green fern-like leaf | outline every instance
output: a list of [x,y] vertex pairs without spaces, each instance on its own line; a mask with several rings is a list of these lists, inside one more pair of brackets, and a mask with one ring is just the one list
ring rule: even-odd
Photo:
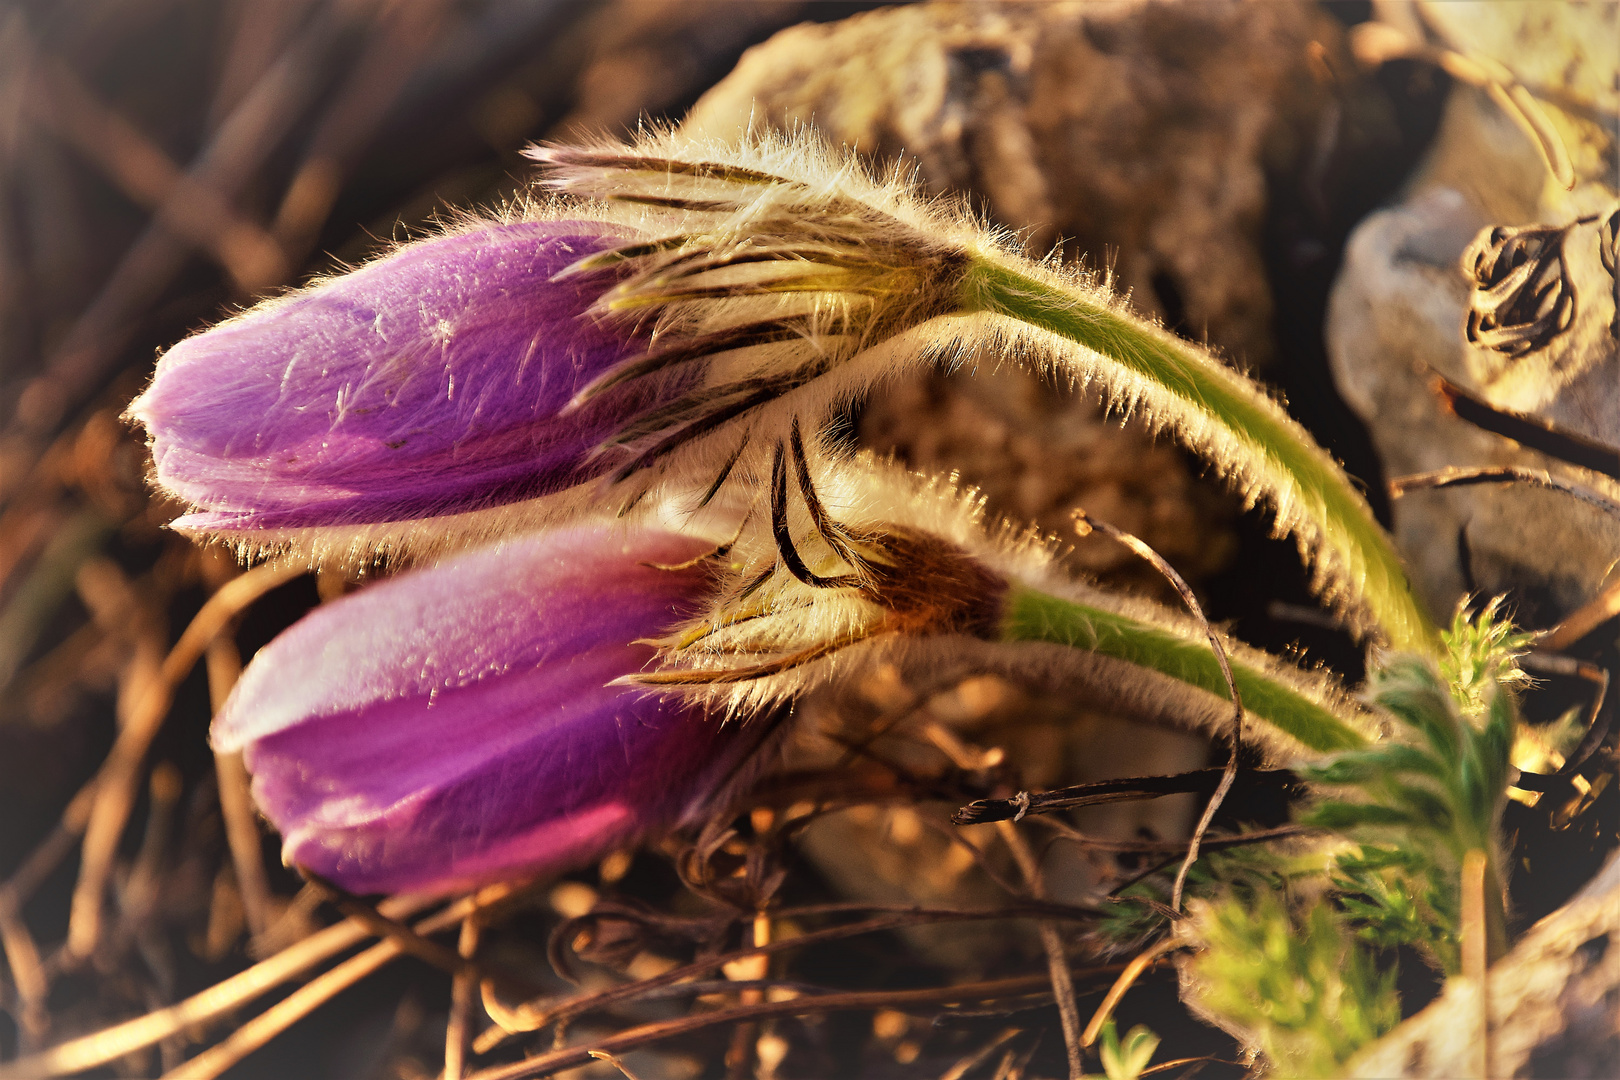
[[1246,903],[1233,899],[1200,906],[1195,915],[1195,932],[1206,947],[1192,962],[1192,996],[1195,1004],[1267,1056],[1278,1075],[1289,1077],[1329,1077],[1359,1049],[1393,1028],[1400,1018],[1394,966],[1380,967],[1369,949],[1358,944],[1328,905],[1314,904],[1300,911],[1272,892]]

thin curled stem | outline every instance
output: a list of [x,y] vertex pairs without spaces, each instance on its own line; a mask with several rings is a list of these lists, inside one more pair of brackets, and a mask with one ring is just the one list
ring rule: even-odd
[[1076,510],[1075,517],[1077,528],[1096,529],[1125,546],[1149,563],[1174,587],[1205,634],[1216,657],[1234,708],[1229,759],[1220,780],[1192,834],[1187,853],[1175,877],[1170,908],[1179,913],[1186,878],[1198,855],[1200,844],[1216,812],[1233,785],[1240,765],[1244,711],[1242,700],[1224,644],[1209,623],[1189,586],[1166,560],[1140,539],[1106,522],[1091,517],[1082,510]]

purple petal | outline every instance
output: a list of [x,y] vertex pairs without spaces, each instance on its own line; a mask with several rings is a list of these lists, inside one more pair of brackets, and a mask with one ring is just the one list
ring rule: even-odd
[[263,305],[174,347],[160,361],[153,382],[129,410],[151,433],[157,483],[202,510],[177,524],[202,531],[260,530],[407,520],[496,506],[562,490],[595,474],[586,462],[591,450],[660,398],[657,385],[630,386],[566,417],[560,411],[592,378],[645,346],[584,314],[612,279],[597,274],[552,281],[559,271],[592,252],[620,244],[626,236],[601,223],[571,221],[494,224],[413,244],[349,274]]
[[673,534],[588,527],[533,536],[395,578],[318,609],[258,653],[216,721],[212,739],[220,751],[243,750],[259,806],[284,835],[284,857],[356,892],[439,891],[579,862],[651,829],[667,826],[698,805],[750,749],[756,736],[680,702],[608,682],[644,668],[654,651],[628,642],[666,630],[690,612],[709,585],[702,569],[660,570],[642,564],[684,562],[709,545]]

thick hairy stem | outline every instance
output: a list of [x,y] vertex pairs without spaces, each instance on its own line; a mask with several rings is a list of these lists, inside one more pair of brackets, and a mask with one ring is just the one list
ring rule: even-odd
[[1439,649],[1438,633],[1416,600],[1396,552],[1365,501],[1340,467],[1274,402],[1242,376],[1211,360],[1197,349],[1097,299],[1035,279],[1002,264],[978,260],[962,280],[961,299],[965,309],[1003,315],[1076,343],[1083,353],[1072,367],[1080,378],[1094,377],[1119,399],[1138,402],[1152,421],[1174,431],[1189,447],[1212,462],[1248,496],[1265,500],[1276,513],[1279,528],[1294,535],[1313,564],[1326,591],[1371,621],[1373,628],[1395,649],[1436,656]]
[[[1069,646],[1127,662],[1167,676],[1225,699],[1229,691],[1218,661],[1205,642],[1110,611],[1066,600],[1016,585],[1008,593],[1000,635],[1005,641],[1041,641]],[[1232,672],[1248,715],[1278,729],[1313,751],[1332,753],[1367,745],[1361,734],[1323,705],[1237,657],[1232,658]]]

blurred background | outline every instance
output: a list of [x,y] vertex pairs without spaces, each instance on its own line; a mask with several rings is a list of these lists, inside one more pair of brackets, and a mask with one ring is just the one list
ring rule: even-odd
[[[1544,492],[1384,495],[1386,476],[1445,465],[1561,462],[1457,419],[1426,388],[1438,371],[1498,408],[1541,416],[1602,446],[1620,442],[1610,283],[1593,255],[1571,266],[1569,287],[1584,296],[1572,330],[1511,361],[1461,338],[1473,291],[1457,260],[1481,227],[1577,220],[1594,239],[1616,192],[1614,5],[1559,21],[1526,4],[1497,4],[1490,19],[1430,3],[1123,0],[1100,4],[878,4],[772,0],[11,0],[0,5],[0,749],[0,1061],[174,1002],[304,937],[336,916],[279,864],[277,843],[243,809],[243,778],[208,752],[207,721],[244,660],[302,613],[354,585],[330,575],[258,580],[204,609],[241,568],[162,529],[179,510],[145,488],[146,449],[119,416],[164,348],[235,309],[419,235],[452,210],[496,206],[532,182],[522,146],[664,123],[722,139],[765,126],[809,125],[879,164],[903,159],[930,191],[960,195],[1031,244],[1106,273],[1137,307],[1270,383],[1361,483],[1402,544],[1438,617],[1465,591],[1508,592],[1526,626],[1548,627],[1613,591],[1614,528]],[[1239,637],[1361,677],[1360,651],[1313,602],[1294,553],[1184,455],[1077,394],[982,357],[979,376],[924,374],[888,389],[849,419],[862,444],[983,488],[992,511],[1067,537],[1072,572],[1162,597],[1164,584],[1107,542],[1067,534],[1075,506],[1140,535],[1174,563]],[[919,770],[968,772],[951,738],[1003,748],[1020,784],[1036,787],[1203,765],[1210,747],[1174,731],[1144,741],[1124,720],[991,678],[929,698]],[[1004,1017],[940,1027],[896,1011],[693,1037],[636,1062],[639,1076],[939,1076],[1008,1025]],[[407,959],[330,1001],[223,1076],[426,1077],[442,1074],[451,983],[430,965]],[[985,887],[918,818],[949,816],[937,786],[915,806],[887,797],[796,829],[781,895],[798,901],[959,902]],[[943,938],[891,933],[802,962],[793,975],[902,987],[1010,973],[1037,954],[1024,939],[979,930]],[[1584,792],[1514,823],[1527,872],[1515,886],[1521,923],[1549,912],[1590,876],[1615,841],[1616,795],[1596,764]],[[668,857],[652,851],[579,873],[511,918],[491,948],[561,987],[544,963],[548,933],[601,898],[691,914]],[[804,772],[911,691],[894,683],[844,688],[804,709],[806,733],[787,763]],[[166,1074],[252,1012],[247,1009],[101,1065],[99,1075]],[[1089,834],[1151,845],[1185,833],[1188,799],[1086,817]],[[1159,978],[1132,1005],[1191,1055],[1236,1053],[1230,1040],[1174,1013],[1174,979]],[[1124,873],[1119,858],[1088,857],[1046,867],[1080,894]],[[1556,718],[1589,690],[1553,681],[1535,716]],[[1543,106],[1527,118],[1498,104],[1492,88],[1528,88]],[[1592,662],[1614,651],[1607,615],[1576,646]],[[661,954],[651,945],[594,954],[609,969]],[[1034,1076],[1062,1046],[1049,1015],[1046,1046],[1022,1057]],[[755,813],[742,835],[782,839],[787,826]],[[1234,821],[1281,813],[1263,800],[1228,810]],[[521,1056],[511,1039],[475,1067]],[[218,625],[181,637],[201,611]]]

